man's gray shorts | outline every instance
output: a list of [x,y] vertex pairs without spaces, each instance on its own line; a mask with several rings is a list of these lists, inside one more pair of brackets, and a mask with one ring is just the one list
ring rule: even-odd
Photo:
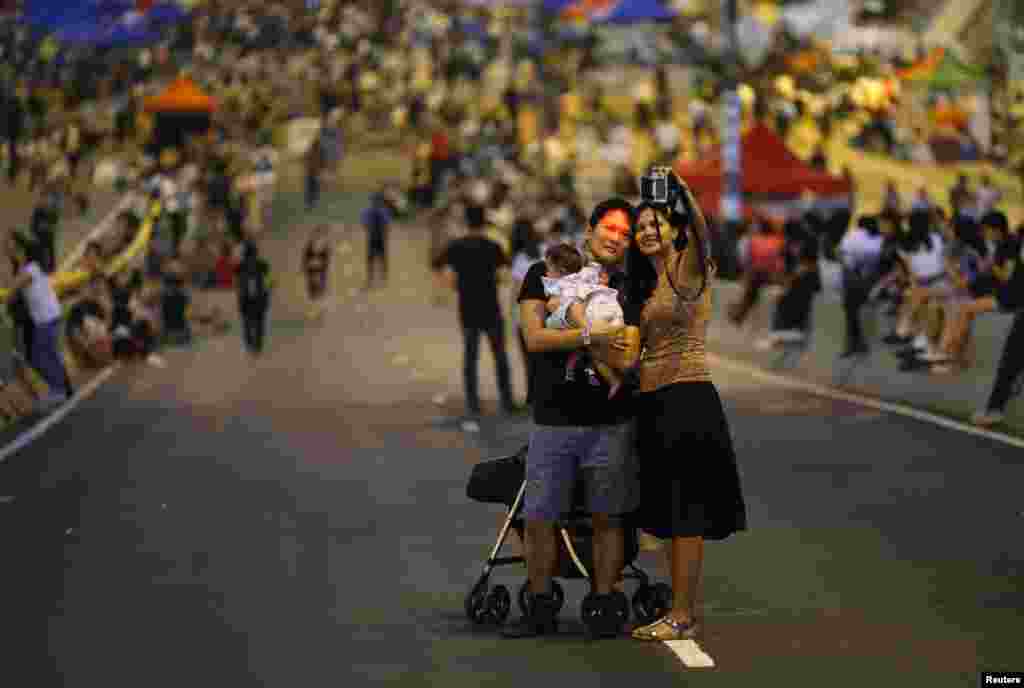
[[583,479],[585,502],[580,504],[587,512],[614,515],[629,513],[634,507],[636,467],[634,459],[632,422],[620,425],[589,427],[538,426],[532,431],[526,462],[526,490],[524,498],[523,517],[529,520],[559,520],[573,511],[573,490],[578,480]]

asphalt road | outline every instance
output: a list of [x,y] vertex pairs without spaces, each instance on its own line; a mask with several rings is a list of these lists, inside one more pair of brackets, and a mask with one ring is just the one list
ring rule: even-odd
[[[305,216],[267,238],[265,249],[284,279],[272,310],[268,352],[259,360],[244,355],[237,331],[187,351],[170,352],[168,369],[125,369],[40,440],[0,466],[0,516],[0,625],[0,684],[15,686],[358,686],[385,683],[404,686],[667,686],[830,685],[973,686],[981,669],[1021,670],[1020,634],[1024,608],[1024,464],[1020,451],[921,423],[773,387],[719,369],[715,375],[732,423],[750,514],[750,532],[708,547],[703,601],[708,634],[701,647],[717,662],[714,670],[687,669],[667,647],[628,640],[586,642],[577,621],[583,583],[567,581],[566,625],[558,638],[502,641],[493,630],[472,628],[463,615],[463,600],[496,536],[501,510],[467,501],[463,488],[473,462],[516,450],[529,434],[528,418],[496,416],[492,363],[484,352],[481,376],[491,412],[476,435],[459,431],[461,346],[452,303],[437,306],[424,264],[428,237],[423,228],[397,227],[392,232],[392,272],[387,289],[361,294],[363,237],[353,233],[338,252],[333,310],[322,325],[306,322],[296,274]],[[358,205],[341,198],[320,215],[349,222]],[[665,576],[659,556],[645,552],[639,564],[658,579]],[[495,577],[516,589],[524,577],[521,569],[507,569]],[[510,346],[518,383],[522,374],[516,348]]]

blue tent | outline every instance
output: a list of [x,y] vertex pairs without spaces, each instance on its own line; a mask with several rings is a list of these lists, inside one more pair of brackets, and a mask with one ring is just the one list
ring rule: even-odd
[[79,0],[73,3],[66,0],[35,0],[27,4],[23,19],[24,23],[40,34],[52,34],[61,42],[109,47],[119,45],[141,45],[158,41],[161,37],[161,26],[177,23],[188,17],[188,12],[176,2],[166,1],[155,4],[146,12],[140,13],[136,11],[137,3],[133,0]]
[[607,14],[599,18],[600,23],[617,24],[623,24],[652,21],[662,21],[671,20],[676,13],[668,9],[658,0],[622,0]]
[[[666,8],[660,0],[620,0],[616,2],[611,2],[610,6],[597,12],[593,12],[589,18],[593,22],[605,24],[624,24],[641,22],[670,20],[675,16],[675,12]],[[544,0],[543,8],[549,13],[560,14],[574,5],[583,4],[578,0]]]

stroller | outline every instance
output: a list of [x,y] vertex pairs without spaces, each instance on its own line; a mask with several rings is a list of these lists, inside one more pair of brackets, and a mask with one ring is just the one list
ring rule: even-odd
[[[498,556],[511,529],[523,539],[524,523],[521,512],[525,488],[525,461],[528,447],[523,447],[516,454],[480,463],[474,467],[467,485],[467,496],[475,501],[492,504],[504,504],[508,509],[508,514],[501,528],[496,542],[484,565],[482,573],[465,598],[465,614],[472,624],[501,626],[509,616],[512,596],[505,585],[488,586],[489,575],[496,567],[513,564],[526,564],[522,556]],[[567,520],[559,524],[559,551],[556,578],[571,579],[588,579],[593,568],[592,525],[590,517],[582,508],[581,482],[576,484],[572,512]],[[637,581],[638,586],[632,597],[632,607],[636,620],[643,624],[652,622],[665,614],[672,605],[672,589],[664,583],[652,584],[647,574],[634,564],[640,548],[636,529],[627,522],[624,531],[625,568],[621,577]],[[521,613],[527,614],[530,602],[528,581],[524,581],[518,589],[517,602]],[[564,605],[565,593],[558,580],[552,580],[553,592],[559,610]],[[622,621],[628,620],[630,604],[623,595],[622,608],[615,610]],[[581,616],[586,624],[589,615],[596,613],[586,598],[581,607]]]

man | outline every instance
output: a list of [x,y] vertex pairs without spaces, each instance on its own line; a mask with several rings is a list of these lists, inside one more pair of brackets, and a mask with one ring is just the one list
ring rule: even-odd
[[[545,329],[547,299],[541,278],[547,267],[540,261],[528,270],[519,298],[521,322],[533,378],[533,428],[526,464],[527,485],[523,509],[530,605],[520,624],[504,629],[505,637],[529,637],[557,632],[557,605],[551,586],[558,557],[555,523],[571,511],[573,489],[581,473],[586,479],[586,510],[592,514],[594,531],[594,565],[592,590],[584,606],[592,611],[584,616],[589,632],[593,637],[611,637],[623,632],[625,596],[613,590],[624,563],[624,537],[619,517],[631,510],[635,475],[630,463],[632,437],[629,428],[629,400],[626,391],[609,398],[609,388],[604,384],[594,385],[586,375],[568,379],[565,368],[571,354],[586,346],[623,348],[622,329],[603,324],[566,330]],[[599,263],[609,274],[609,286],[622,290],[622,270],[634,211],[628,202],[616,199],[599,204],[584,235],[585,259]],[[633,319],[627,309],[627,322]]]
[[487,335],[495,360],[498,386],[503,410],[514,413],[515,407],[511,387],[509,366],[505,341],[505,327],[500,308],[497,285],[499,270],[509,265],[509,258],[497,243],[485,236],[485,211],[481,205],[470,205],[466,210],[466,219],[469,231],[467,236],[452,241],[433,262],[434,270],[443,270],[453,279],[459,296],[459,316],[464,338],[464,383],[467,411],[470,418],[466,429],[472,432],[475,427],[473,418],[481,413],[478,387],[479,340],[482,333]]
[[243,338],[247,351],[254,356],[260,356],[263,350],[267,316],[273,285],[269,264],[261,255],[255,241],[249,239],[242,245],[243,255],[238,268],[237,277],[240,316],[243,324]]
[[387,257],[388,231],[392,218],[392,208],[386,196],[386,191],[382,189],[371,197],[370,205],[362,212],[361,220],[367,232],[366,290],[370,290],[373,286],[375,281],[386,283],[388,262]]

